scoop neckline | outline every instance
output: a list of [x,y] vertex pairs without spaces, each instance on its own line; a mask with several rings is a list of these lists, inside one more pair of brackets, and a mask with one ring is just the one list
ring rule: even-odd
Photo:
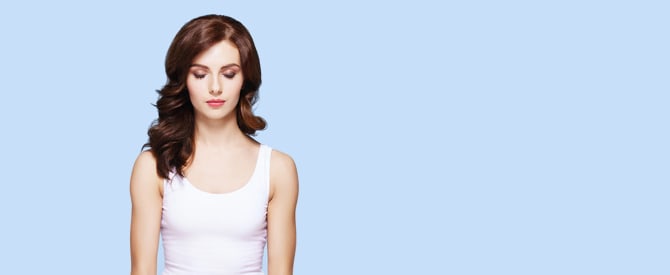
[[215,193],[204,190],[196,186],[184,175],[181,180],[197,192],[212,196],[219,196],[232,195],[242,191],[248,187],[257,175],[258,171],[261,161],[263,148],[264,144],[260,144],[258,150],[257,155],[257,159],[253,170],[251,175],[247,181],[240,187],[230,191],[221,193]]

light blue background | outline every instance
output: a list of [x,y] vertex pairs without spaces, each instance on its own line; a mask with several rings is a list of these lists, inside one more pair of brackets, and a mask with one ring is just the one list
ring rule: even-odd
[[338,1],[334,2],[186,1],[4,1],[0,6],[0,45],[2,173],[0,244],[1,274],[128,274],[130,205],[128,183],[132,164],[146,138],[146,129],[155,117],[155,91],[165,83],[163,60],[174,33],[189,19],[208,13],[228,14],[242,21],[252,32],[260,55],[264,75],[257,112],[268,120],[270,126],[257,139],[292,155],[298,164],[301,182],[295,274],[670,274],[669,176],[669,7],[666,1]]

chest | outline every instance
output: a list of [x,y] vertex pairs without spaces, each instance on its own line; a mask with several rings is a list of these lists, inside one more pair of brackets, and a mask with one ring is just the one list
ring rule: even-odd
[[187,178],[190,184],[203,191],[210,193],[228,193],[240,189],[250,181],[256,170],[258,163],[258,159],[255,154],[251,154],[230,156],[211,154],[197,154],[194,158],[191,164],[185,172]]
[[212,193],[202,190],[198,187],[193,185],[190,179],[176,176],[171,180],[164,183],[164,192],[162,212],[162,233],[166,236],[197,236],[198,238],[210,236],[214,239],[224,238],[241,239],[256,238],[264,234],[267,224],[267,214],[269,187],[269,179],[261,167],[252,174],[245,184],[235,190],[224,193]]
[[245,188],[230,194],[209,194],[184,186],[182,190],[175,191],[164,198],[163,203],[162,227],[169,230],[174,234],[182,233],[190,235],[205,236],[212,235],[239,238],[264,230],[266,226],[267,200],[263,195],[252,188]]

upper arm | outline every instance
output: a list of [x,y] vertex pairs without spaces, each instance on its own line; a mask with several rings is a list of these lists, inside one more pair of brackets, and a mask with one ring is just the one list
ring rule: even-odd
[[162,196],[159,188],[162,182],[156,171],[156,161],[150,151],[144,151],[137,158],[133,167],[130,183],[130,190],[132,205],[130,241],[131,245],[131,274],[156,274],[156,265],[161,216],[162,214]]
[[278,151],[273,151],[271,162],[270,178],[271,182],[271,193],[268,208],[268,271],[270,275],[285,274],[292,274],[296,242],[296,232],[295,213],[298,196],[298,178],[296,166],[292,158],[285,154]]

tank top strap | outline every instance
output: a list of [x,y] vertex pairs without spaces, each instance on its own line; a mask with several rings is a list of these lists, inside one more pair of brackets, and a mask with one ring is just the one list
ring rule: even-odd
[[181,177],[177,174],[175,169],[171,169],[168,175],[168,178],[163,179],[163,196],[164,196],[168,195],[173,192],[176,186],[177,185],[181,185]]
[[272,148],[266,145],[261,144],[259,155],[259,171],[261,175],[262,182],[267,193],[269,199],[270,181],[270,163],[272,151]]

